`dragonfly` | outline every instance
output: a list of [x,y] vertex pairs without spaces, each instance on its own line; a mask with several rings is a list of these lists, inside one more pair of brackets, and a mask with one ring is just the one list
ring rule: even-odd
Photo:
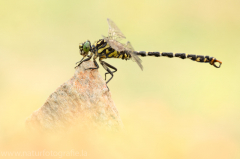
[[208,63],[219,69],[222,63],[222,62],[213,57],[191,54],[182,53],[162,52],[135,51],[130,42],[128,40],[126,44],[125,44],[119,41],[126,39],[126,38],[119,28],[117,26],[112,20],[108,19],[107,18],[109,28],[108,31],[108,36],[106,37],[104,36],[92,45],[90,41],[88,40],[84,42],[79,44],[80,53],[83,57],[80,61],[75,64],[78,64],[75,68],[79,66],[84,62],[90,60],[92,57],[94,63],[96,67],[87,69],[98,69],[99,67],[97,61],[96,61],[98,57],[100,63],[105,70],[107,71],[105,74],[105,81],[106,79],[106,75],[110,73],[111,76],[106,83],[106,84],[110,82],[111,81],[113,77],[113,73],[117,72],[117,68],[102,60],[112,58],[118,58],[124,60],[131,60],[137,63],[141,70],[143,70],[142,61],[139,57],[140,56],[144,57],[145,56],[151,56],[160,57],[165,56],[170,58],[177,57],[183,59],[190,59],[194,61],[204,63]]

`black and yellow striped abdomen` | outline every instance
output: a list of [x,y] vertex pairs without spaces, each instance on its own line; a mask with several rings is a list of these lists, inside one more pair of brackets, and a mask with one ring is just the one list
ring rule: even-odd
[[[135,54],[139,56],[153,56],[158,57],[165,56],[170,58],[177,57],[182,58],[180,59],[185,59],[187,58],[192,60],[198,62],[208,63],[218,68],[221,66],[222,62],[213,57],[206,56],[200,55],[191,54],[181,53],[163,52],[152,52],[138,51],[134,51],[134,55]],[[100,59],[113,58],[120,58],[124,60],[128,60],[131,58],[131,54],[129,52],[125,51],[117,51],[110,46],[104,39],[100,39],[94,44],[97,54],[97,55]],[[219,64],[217,65],[214,63],[218,62]]]
[[[171,58],[176,57],[180,57],[178,58],[184,59],[188,58],[194,61],[200,62],[209,63],[212,65],[213,65],[218,68],[221,66],[222,62],[213,57],[206,56],[200,55],[191,54],[181,53],[164,52],[151,52],[139,51],[135,51],[134,53],[140,56],[153,56],[157,57],[164,56]],[[214,64],[216,63],[214,62],[218,62],[219,64],[218,66]]]

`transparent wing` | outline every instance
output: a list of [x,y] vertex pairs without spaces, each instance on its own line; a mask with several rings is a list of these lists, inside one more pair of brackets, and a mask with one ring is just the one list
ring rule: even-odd
[[126,45],[125,46],[125,50],[129,52],[131,56],[131,60],[137,63],[138,65],[141,69],[142,71],[143,69],[143,67],[141,63],[142,63],[142,60],[134,53],[134,49],[129,41],[128,41]]
[[107,19],[109,27],[108,33],[108,37],[110,40],[114,40],[119,41],[126,38],[120,30],[112,20],[108,19]]
[[120,42],[119,41],[126,38],[120,30],[112,20],[108,19],[107,19],[109,27],[108,33],[108,37],[103,36],[104,40],[114,49],[120,52],[123,51],[127,51],[129,52],[131,56],[131,60],[137,63],[139,67],[143,70],[142,62],[140,58],[134,53],[134,49],[129,41],[128,40],[127,44],[124,44]]
[[125,47],[125,45],[115,40],[111,39],[108,37],[103,36],[104,40],[114,49],[117,51],[121,52],[122,51],[126,50]]

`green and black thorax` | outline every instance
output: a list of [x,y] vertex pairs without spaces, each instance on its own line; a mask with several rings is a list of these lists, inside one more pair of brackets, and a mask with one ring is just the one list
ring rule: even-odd
[[[91,45],[90,41],[87,41],[79,45],[80,53],[81,55],[86,56],[88,55],[87,52],[90,52],[90,55],[88,56],[91,56],[99,57],[99,59],[115,58],[119,58],[124,60],[128,60],[131,59],[131,54],[127,51],[126,50],[122,51],[118,51],[114,49],[108,44],[106,40],[102,39],[100,39],[92,45],[89,49],[90,50],[86,50],[86,48],[90,46]],[[86,45],[88,46],[85,46]],[[85,52],[84,50],[85,49]],[[92,55],[91,54],[92,52]]]

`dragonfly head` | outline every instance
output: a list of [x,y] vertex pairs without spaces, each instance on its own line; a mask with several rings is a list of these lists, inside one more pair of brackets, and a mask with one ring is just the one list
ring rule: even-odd
[[90,50],[91,52],[91,42],[88,40],[83,43],[79,44],[80,54],[83,56],[87,56],[89,52]]

